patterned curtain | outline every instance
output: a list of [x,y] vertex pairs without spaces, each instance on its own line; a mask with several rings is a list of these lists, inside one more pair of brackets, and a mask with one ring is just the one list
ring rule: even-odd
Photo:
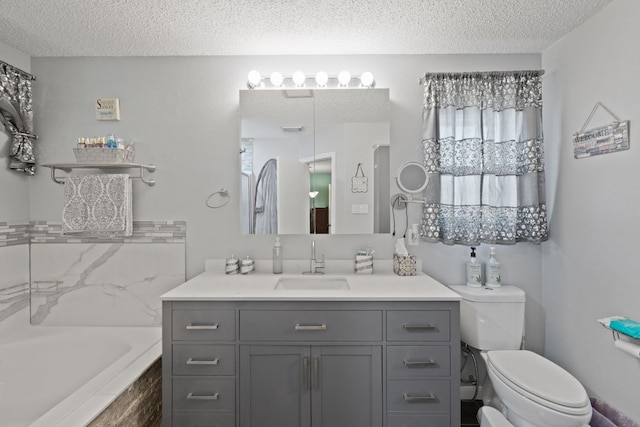
[[8,64],[0,62],[0,122],[12,138],[9,148],[9,168],[31,175],[35,175],[35,157],[32,140],[36,138],[33,134],[33,119],[31,86],[32,76]]
[[500,244],[512,244],[523,241],[538,243],[548,238],[545,189],[542,117],[541,71],[520,72],[462,73],[427,74],[422,81],[424,88],[423,132],[423,162],[431,177],[426,191],[420,235],[423,239],[451,244],[476,245],[481,243]]

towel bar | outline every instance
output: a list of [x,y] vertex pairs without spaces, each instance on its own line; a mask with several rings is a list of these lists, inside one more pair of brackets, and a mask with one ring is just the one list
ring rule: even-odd
[[139,169],[139,176],[132,176],[132,178],[140,179],[144,183],[150,186],[154,186],[157,183],[152,179],[145,179],[144,174],[145,170],[152,173],[156,170],[156,166],[151,164],[147,165],[134,163],[57,163],[53,164],[42,164],[41,166],[47,167],[51,169],[51,179],[58,184],[65,184],[65,179],[56,175],[56,170],[61,170],[69,174],[74,169]]

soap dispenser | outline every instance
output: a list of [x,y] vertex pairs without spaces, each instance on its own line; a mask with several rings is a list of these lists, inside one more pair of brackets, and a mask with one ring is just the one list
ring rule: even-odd
[[283,249],[279,237],[276,237],[275,243],[273,247],[273,274],[282,274],[283,270]]
[[496,258],[495,247],[490,247],[490,256],[489,260],[486,265],[486,285],[493,288],[501,286],[501,267],[500,263]]
[[482,285],[481,276],[482,272],[481,263],[477,260],[475,251],[476,247],[471,247],[471,251],[470,260],[466,264],[466,274],[467,286],[474,287],[481,287]]

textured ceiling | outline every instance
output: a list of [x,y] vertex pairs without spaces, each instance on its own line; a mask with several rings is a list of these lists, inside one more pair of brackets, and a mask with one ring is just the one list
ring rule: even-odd
[[0,41],[31,56],[162,56],[316,54],[435,54],[458,53],[539,53],[606,6],[613,0],[0,0]]

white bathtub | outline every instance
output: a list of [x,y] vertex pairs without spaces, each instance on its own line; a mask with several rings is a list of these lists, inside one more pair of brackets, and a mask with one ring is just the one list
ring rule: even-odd
[[96,416],[133,382],[161,355],[161,329],[156,327],[59,327],[31,326],[0,336],[0,426],[5,427],[47,427],[62,426],[67,427],[84,426]]

